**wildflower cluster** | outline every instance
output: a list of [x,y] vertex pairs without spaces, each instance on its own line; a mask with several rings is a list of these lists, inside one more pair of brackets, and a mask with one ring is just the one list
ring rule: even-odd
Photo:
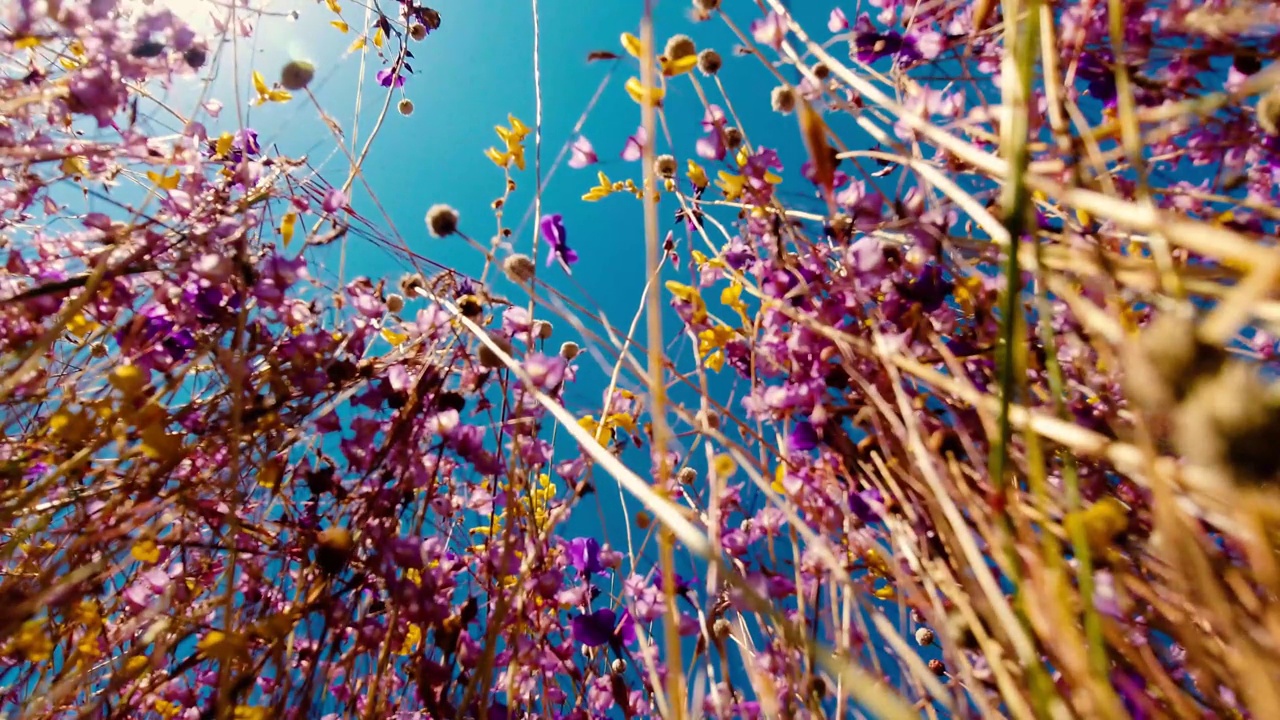
[[[0,89],[0,478],[0,712],[23,717],[257,718],[704,717],[1269,717],[1280,706],[1275,546],[1280,525],[1276,299],[1277,74],[1267,6],[1011,1],[900,2],[832,3],[815,26],[778,0],[741,4],[695,0],[686,28],[651,48],[652,18],[593,59],[646,68],[615,89],[651,120],[612,130],[605,162],[579,127],[561,141],[584,200],[640,220],[649,246],[647,337],[569,292],[566,277],[605,252],[569,207],[531,210],[531,238],[504,226],[504,213],[542,136],[511,114],[484,156],[503,170],[494,242],[472,240],[472,214],[427,198],[418,233],[483,255],[475,275],[427,261],[352,199],[363,156],[337,181],[218,115],[212,100],[172,131],[147,121],[154,87],[207,82],[227,42],[200,34],[173,11],[108,0],[6,6]],[[412,43],[434,40],[441,14],[409,0],[392,13],[325,0],[323,29],[357,36],[347,52],[377,60],[376,90],[408,116]],[[248,104],[259,114],[318,104],[318,60],[243,71]],[[403,277],[351,277],[322,264],[328,246],[394,248]],[[627,509],[585,533],[574,531],[607,489]],[[217,4],[219,32],[254,34],[243,7]],[[702,47],[700,22],[722,24],[739,48]]]

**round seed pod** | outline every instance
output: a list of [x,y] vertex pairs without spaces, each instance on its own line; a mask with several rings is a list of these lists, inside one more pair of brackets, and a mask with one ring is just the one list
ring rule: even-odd
[[452,235],[458,231],[459,215],[455,209],[446,204],[435,204],[428,210],[425,219],[428,230],[433,236],[441,238]]
[[697,481],[697,471],[691,467],[685,467],[678,472],[676,477],[678,482],[684,485],[690,485]]
[[413,102],[408,98],[402,98],[397,105],[398,112],[403,116],[409,117],[414,111],[415,107]]
[[627,666],[626,661],[620,658],[617,658],[612,661],[610,669],[613,674],[618,675],[625,673]]
[[294,91],[305,89],[315,77],[315,67],[310,62],[295,60],[286,64],[281,72],[280,84],[287,90]]
[[705,76],[712,76],[716,74],[723,65],[723,60],[719,53],[712,49],[708,48],[700,52],[698,56],[698,68]]
[[564,359],[569,360],[576,358],[580,351],[578,344],[572,341],[566,341],[561,345],[559,353]]
[[940,677],[946,674],[946,668],[942,661],[935,658],[930,660],[928,663],[928,669],[936,675]]
[[1229,362],[1217,375],[1197,385],[1175,414],[1173,439],[1177,450],[1191,463],[1227,474],[1238,482],[1250,485],[1272,484],[1280,473],[1280,401],[1275,389],[1267,386],[1254,367],[1245,362]]
[[404,308],[405,302],[403,296],[396,294],[391,294],[386,299],[386,306],[389,311],[393,313],[398,313]]
[[1164,313],[1143,329],[1137,342],[1125,350],[1125,386],[1131,398],[1143,409],[1152,413],[1166,412],[1183,400],[1194,385],[1201,379],[1212,375],[1220,369],[1226,358],[1226,352],[1221,348],[1205,343],[1198,338],[1195,325],[1190,318],[1174,313]]
[[922,627],[916,630],[915,635],[915,639],[918,645],[923,646],[921,647],[932,645],[935,640],[935,634],[930,628]]
[[682,34],[673,35],[668,41],[662,53],[670,60],[678,60],[682,58],[694,55],[697,51],[695,42],[689,36]]
[[[497,369],[505,366],[499,357],[487,344],[481,343],[477,352],[478,360],[483,367],[491,369]],[[504,337],[492,333],[488,336],[499,348],[509,355],[513,349],[511,343]]]
[[354,539],[350,531],[340,526],[332,526],[322,531],[318,535],[315,548],[315,562],[326,574],[335,575],[339,573],[346,567],[354,550]]
[[503,260],[503,270],[507,277],[514,282],[520,283],[527,282],[535,276],[536,272],[536,266],[529,256],[522,254],[514,254]]
[[771,105],[773,110],[784,115],[789,115],[795,110],[796,104],[796,96],[794,90],[788,86],[776,86],[771,93]]
[[735,149],[740,146],[744,139],[743,131],[736,127],[728,127],[724,129],[724,140],[728,149]]
[[711,631],[713,638],[716,642],[722,642],[730,636],[732,628],[730,621],[725,618],[718,618],[712,625]]

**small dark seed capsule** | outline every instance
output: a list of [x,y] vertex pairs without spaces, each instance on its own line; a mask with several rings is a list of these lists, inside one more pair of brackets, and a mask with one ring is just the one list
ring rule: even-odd
[[185,51],[183,55],[185,63],[193,69],[199,69],[204,66],[207,60],[207,50],[199,46],[193,46]]
[[345,528],[334,526],[322,531],[318,536],[315,554],[316,564],[326,573],[332,575],[340,573],[346,566],[354,550],[354,540],[350,531]]
[[131,51],[131,55],[136,58],[142,59],[146,59],[158,57],[165,51],[166,47],[163,43],[152,41],[145,41],[135,46]]
[[931,659],[928,663],[929,670],[938,676],[943,676],[946,672],[945,665],[939,659]]

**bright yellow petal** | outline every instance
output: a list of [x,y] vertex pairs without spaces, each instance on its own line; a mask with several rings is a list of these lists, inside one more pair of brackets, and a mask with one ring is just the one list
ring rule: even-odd
[[678,76],[690,72],[697,64],[698,60],[696,55],[690,55],[671,61],[663,61],[662,66],[663,74],[669,77]]
[[270,91],[270,89],[261,73],[256,70],[252,72],[252,81],[256,92],[261,96],[267,95]]
[[341,20],[334,20],[330,22],[330,25],[334,27],[343,33],[347,33],[349,30],[349,26],[345,21]]
[[687,161],[689,167],[687,177],[697,188],[705,188],[710,182],[704,169],[696,162],[691,159]]
[[156,185],[157,189],[168,190],[176,189],[180,182],[180,175],[177,173],[167,177],[158,173],[147,171],[146,176]]
[[511,126],[512,132],[522,139],[529,134],[530,129],[514,116],[509,113],[508,118]]
[[234,135],[229,132],[225,132],[217,139],[215,146],[216,155],[220,157],[227,157],[231,150],[234,142]]
[[642,57],[642,45],[640,39],[631,33],[623,33],[620,38],[622,46],[629,54],[638,59]]
[[376,30],[372,40],[375,47],[382,48],[385,40],[385,36],[380,26]]
[[389,343],[397,346],[402,344],[408,340],[407,334],[395,332],[389,328],[383,328],[381,331],[381,336]]
[[706,367],[714,372],[718,373],[722,370],[725,360],[725,354],[722,349],[718,349],[707,357],[705,361]]
[[268,94],[267,99],[272,102],[283,103],[292,99],[292,94],[286,90],[280,89],[275,89]]
[[366,37],[362,35],[356,39],[348,49],[348,54],[362,50],[366,47],[367,41]]
[[495,148],[490,148],[486,149],[485,154],[490,160],[500,167],[506,167],[510,159],[507,154],[499,151]]
[[326,3],[330,11],[334,12],[335,14],[341,12],[341,7],[337,1],[338,0],[326,0]]
[[287,248],[293,236],[297,217],[296,213],[291,211],[285,214],[282,220],[280,232],[281,232],[283,245]]
[[664,89],[660,87],[654,87],[646,89],[639,78],[633,77],[625,83],[625,89],[635,102],[639,104],[647,104],[655,106],[660,105],[665,93]]

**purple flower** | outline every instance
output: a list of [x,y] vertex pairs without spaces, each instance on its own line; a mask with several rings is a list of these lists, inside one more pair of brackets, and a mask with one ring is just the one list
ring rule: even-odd
[[326,193],[322,202],[322,208],[327,213],[334,213],[346,207],[348,200],[345,194],[339,188],[330,188]]
[[580,169],[598,162],[598,157],[590,141],[584,136],[580,136],[574,140],[571,146],[571,157],[568,163],[571,168]]
[[636,637],[631,615],[625,611],[620,619],[612,609],[604,608],[593,613],[580,615],[572,619],[572,636],[575,641],[589,647],[597,647],[607,644],[616,645],[633,643]]
[[566,269],[578,261],[579,257],[575,251],[568,247],[566,232],[561,214],[556,213],[544,216],[540,222],[540,233],[542,237],[551,247],[552,252],[547,263],[548,267],[554,261],[559,260]]
[[587,537],[578,537],[568,542],[568,553],[570,564],[578,570],[582,575],[601,574],[606,574],[607,570],[600,560],[600,544],[595,538]]
[[707,134],[696,141],[696,151],[699,157],[706,159],[723,160],[727,153],[727,149],[724,143],[724,136],[723,132],[726,122],[726,117],[723,109],[713,104],[708,106],[702,122],[702,127]]
[[400,88],[404,86],[405,82],[404,76],[399,72],[400,68],[397,65],[390,68],[385,68],[377,72],[376,77],[377,82],[383,87],[389,88],[392,87]]
[[648,141],[647,133],[644,127],[640,125],[634,135],[628,137],[621,155],[622,159],[629,162],[639,160],[642,156],[644,147]]
[[[685,595],[691,590],[691,581],[678,574],[674,574],[674,579],[675,591],[677,595]],[[665,591],[664,578],[661,569],[656,569],[653,574],[653,586],[660,591]]]
[[788,440],[788,447],[791,452],[798,453],[803,453],[814,449],[819,444],[819,437],[812,423],[806,421],[802,421],[797,423],[789,435]]
[[858,17],[855,27],[855,36],[854,47],[857,60],[863,63],[871,63],[886,57],[897,56],[899,64],[908,65],[921,59],[913,41],[892,30],[883,33],[877,32],[868,15],[864,14]]

